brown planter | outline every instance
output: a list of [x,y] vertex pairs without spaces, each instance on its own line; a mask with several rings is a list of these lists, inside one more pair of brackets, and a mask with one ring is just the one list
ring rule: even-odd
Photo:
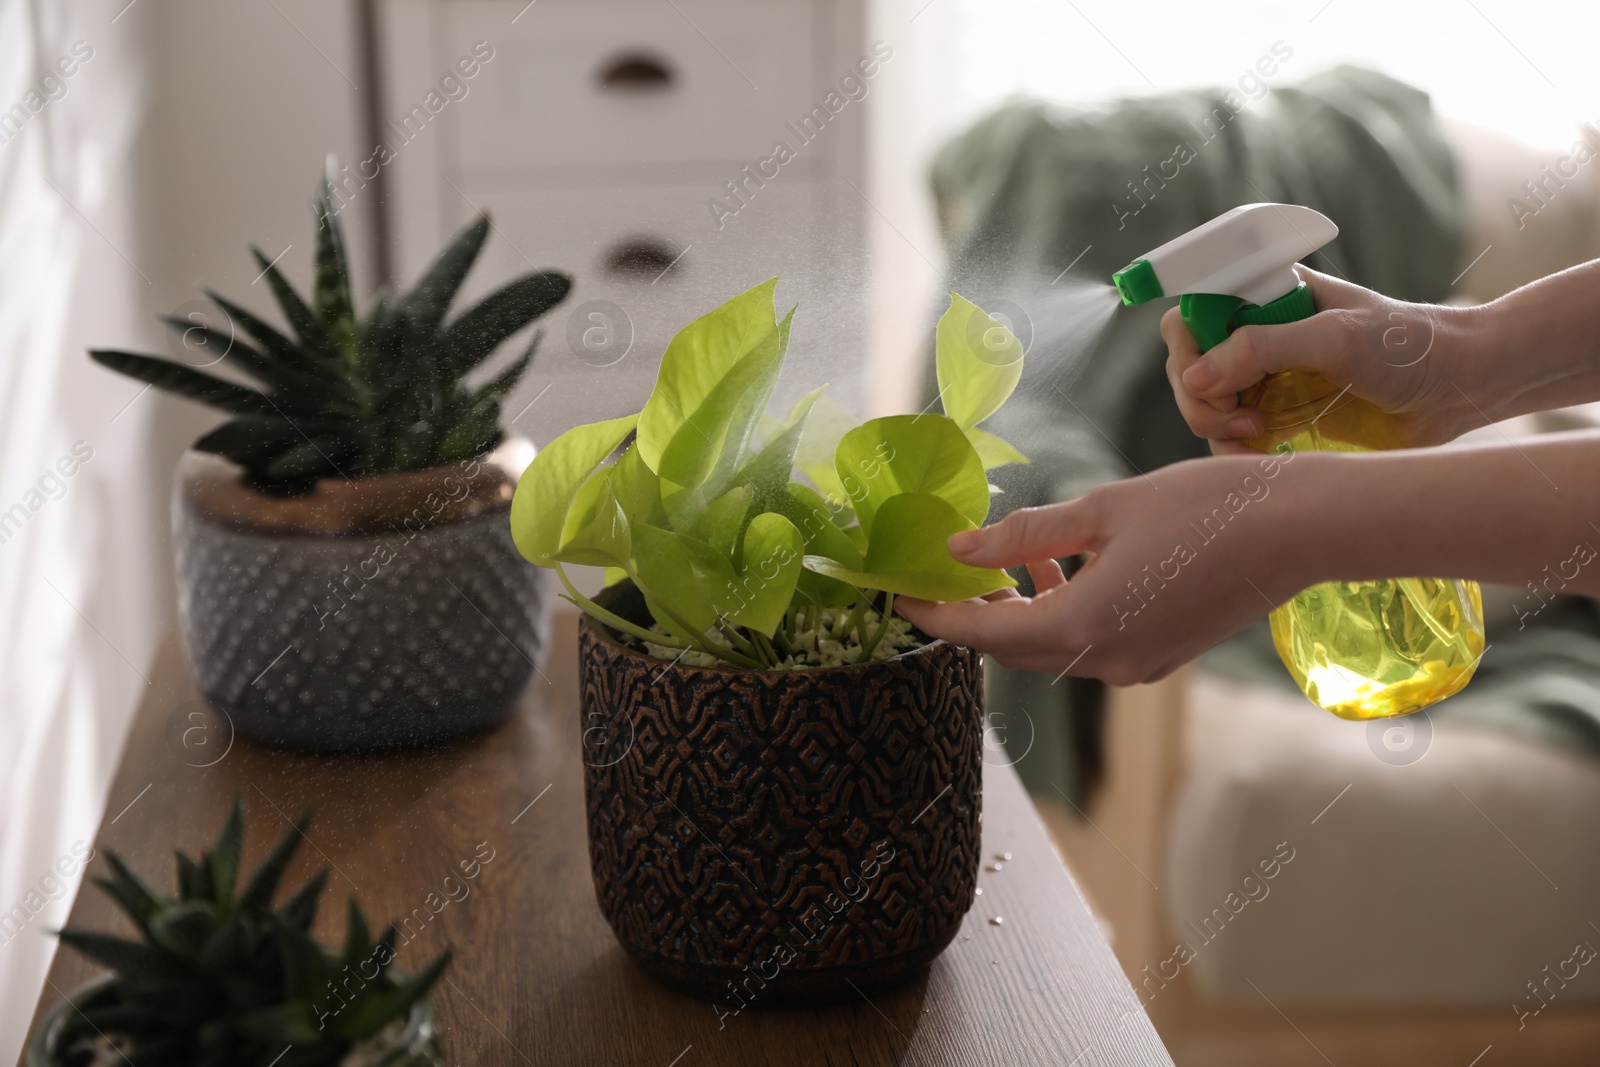
[[[591,865],[599,905],[625,949],[649,972],[671,987],[720,1004],[719,1013],[750,1007],[800,1006],[858,999],[915,977],[951,942],[973,900],[980,853],[982,666],[977,652],[941,642],[873,664],[811,671],[757,672],[667,664],[621,645],[612,632],[585,616],[580,631],[581,710]],[[630,620],[649,621],[638,592],[625,583],[606,591],[600,601]]]
[[245,485],[239,468],[217,456],[190,450],[180,463],[172,500],[180,631],[198,690],[240,737],[265,744],[322,752],[361,752],[404,749],[448,743],[493,727],[510,715],[533,676],[543,637],[542,573],[525,565],[509,534],[509,508],[516,481],[534,453],[528,441],[512,438],[488,456],[428,470],[354,479],[322,479],[309,494],[271,497]]

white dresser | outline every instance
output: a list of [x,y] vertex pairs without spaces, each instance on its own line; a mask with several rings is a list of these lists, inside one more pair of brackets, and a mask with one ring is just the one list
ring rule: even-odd
[[779,403],[827,380],[840,402],[855,404],[865,356],[864,255],[866,110],[894,49],[867,41],[862,0],[446,0],[391,0],[380,7],[389,211],[397,278],[408,284],[453,231],[485,208],[495,224],[485,253],[468,282],[468,298],[529,269],[558,268],[574,277],[570,298],[540,323],[546,335],[533,365],[504,412],[540,444],[576,423],[625,414],[642,406],[671,333],[721,301],[776,273],[781,309],[798,302],[788,371],[779,387]]

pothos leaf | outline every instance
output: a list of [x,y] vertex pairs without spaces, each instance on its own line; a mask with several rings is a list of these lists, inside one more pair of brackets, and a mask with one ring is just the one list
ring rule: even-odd
[[660,471],[661,457],[677,432],[719,384],[732,367],[760,345],[776,343],[776,322],[772,304],[777,280],[773,278],[732,299],[681,329],[666,347],[653,391],[639,419],[639,448],[650,469]]
[[1007,327],[958,294],[951,293],[951,305],[941,317],[936,329],[936,370],[940,396],[944,411],[963,430],[971,429],[998,410],[1015,388],[1020,378],[1023,364],[1023,347]]
[[977,452],[985,471],[1015,463],[1028,464],[1029,459],[1008,442],[996,435],[976,427],[965,430],[967,437]]
[[646,523],[665,525],[666,517],[661,505],[661,489],[659,477],[646,465],[636,443],[629,445],[612,469],[609,477],[619,505],[631,523],[637,524]]
[[888,416],[870,421],[844,435],[836,454],[836,469],[870,541],[878,509],[892,497],[905,492],[926,492],[943,498],[974,525],[987,517],[991,497],[981,461],[969,440],[952,419],[936,414]]
[[783,620],[792,601],[802,568],[803,542],[799,529],[782,515],[768,512],[758,515],[751,521],[744,535],[738,580],[732,591],[735,603],[728,605],[728,616],[734,623],[771,637]]
[[618,503],[610,478],[613,467],[597,471],[580,487],[569,510],[563,527],[559,557],[563,562],[583,565],[627,567],[632,555],[632,538],[631,525]]
[[[771,509],[787,518],[802,535],[804,554],[824,556],[849,569],[859,570],[862,565],[862,554],[846,533],[837,526],[823,498],[811,487],[791,481],[781,499]],[[841,606],[853,603],[856,598],[856,590],[848,585],[814,571],[802,570],[797,582],[797,594],[807,602],[824,606]]]
[[739,472],[736,481],[747,484],[753,489],[757,506],[763,510],[776,510],[777,503],[786,495],[795,464],[795,457],[804,433],[809,414],[827,386],[822,386],[801,398],[791,410],[786,422],[777,425],[769,441]]
[[803,562],[807,569],[865,589],[874,589],[931,600],[948,601],[965,600],[1017,585],[1004,571],[972,567],[954,560],[945,544],[949,535],[975,526],[943,498],[927,492],[909,492],[890,498],[880,509],[863,568],[851,569],[823,556],[808,555]]
[[514,541],[524,557],[537,564],[548,566],[556,561],[561,547],[561,537],[569,509],[580,486],[634,428],[638,419],[636,415],[576,427],[559,436],[538,454],[522,475],[513,498],[510,520]]
[[814,401],[806,418],[805,428],[795,455],[795,464],[829,502],[834,511],[847,505],[847,495],[835,469],[834,463],[837,446],[844,435],[860,424],[861,420],[825,393]]
[[699,538],[722,554],[732,557],[749,512],[754,494],[750,486],[742,485],[729,490],[710,504],[700,518],[693,532]]
[[730,603],[736,575],[732,561],[709,546],[676,532],[642,525],[634,531],[633,550],[637,579],[658,622],[671,631],[701,642],[725,615],[724,607]]
[[749,441],[774,384],[786,349],[792,317],[792,311],[769,337],[736,364],[671,439],[656,468],[661,476],[663,504],[676,529],[684,530],[697,524],[706,506],[727,489],[746,460]]

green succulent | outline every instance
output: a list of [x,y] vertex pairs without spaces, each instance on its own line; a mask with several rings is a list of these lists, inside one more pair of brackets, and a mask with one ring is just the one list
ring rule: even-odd
[[469,458],[492,449],[500,441],[499,407],[531,362],[539,336],[504,370],[476,386],[465,380],[501,343],[566,298],[571,282],[561,273],[541,272],[520,276],[446,324],[446,313],[489,234],[489,219],[484,215],[458,233],[413,287],[395,300],[381,293],[363,319],[355,315],[344,239],[326,180],[318,198],[314,293],[308,304],[258,248],[251,249],[292,332],[292,337],[211,290],[205,292],[229,319],[228,330],[173,316],[162,320],[182,335],[186,347],[242,373],[260,386],[252,388],[171,360],[109,349],[90,350],[91,357],[103,365],[164,390],[226,411],[234,417],[196,442],[196,448],[224,456],[243,467],[250,482],[267,492],[302,492],[324,476],[354,477],[422,469]]
[[[309,812],[286,830],[247,881],[239,876],[244,814],[237,799],[214,846],[197,861],[177,852],[178,896],[170,897],[149,885],[116,854],[105,852],[113,876],[94,880],[135,924],[141,940],[70,929],[59,931],[62,942],[115,973],[108,985],[67,1016],[58,1047],[63,1052],[115,1037],[126,1061],[148,1067],[331,1067],[383,1031],[406,1019],[449,964],[448,951],[410,978],[392,969],[396,931],[393,924],[374,942],[359,905],[351,899],[344,945],[338,952],[317,943],[310,934],[328,872],[322,869],[275,909],[272,903],[282,877],[311,819]],[[437,1063],[437,1048],[411,1049],[372,1062],[418,1067]]]

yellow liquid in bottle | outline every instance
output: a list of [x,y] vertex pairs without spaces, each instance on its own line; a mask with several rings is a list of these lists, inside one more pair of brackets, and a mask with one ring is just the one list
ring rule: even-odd
[[[1306,697],[1339,717],[1360,721],[1418,711],[1461,690],[1471,678],[1485,648],[1481,596],[1477,582],[1433,577],[1326,583],[1305,590],[1270,613],[1273,645]],[[1293,451],[1366,451],[1406,446],[1390,418],[1371,404],[1343,393],[1319,376],[1286,371],[1269,377],[1240,397],[1265,416],[1266,432],[1248,444],[1266,451],[1286,445]]]

